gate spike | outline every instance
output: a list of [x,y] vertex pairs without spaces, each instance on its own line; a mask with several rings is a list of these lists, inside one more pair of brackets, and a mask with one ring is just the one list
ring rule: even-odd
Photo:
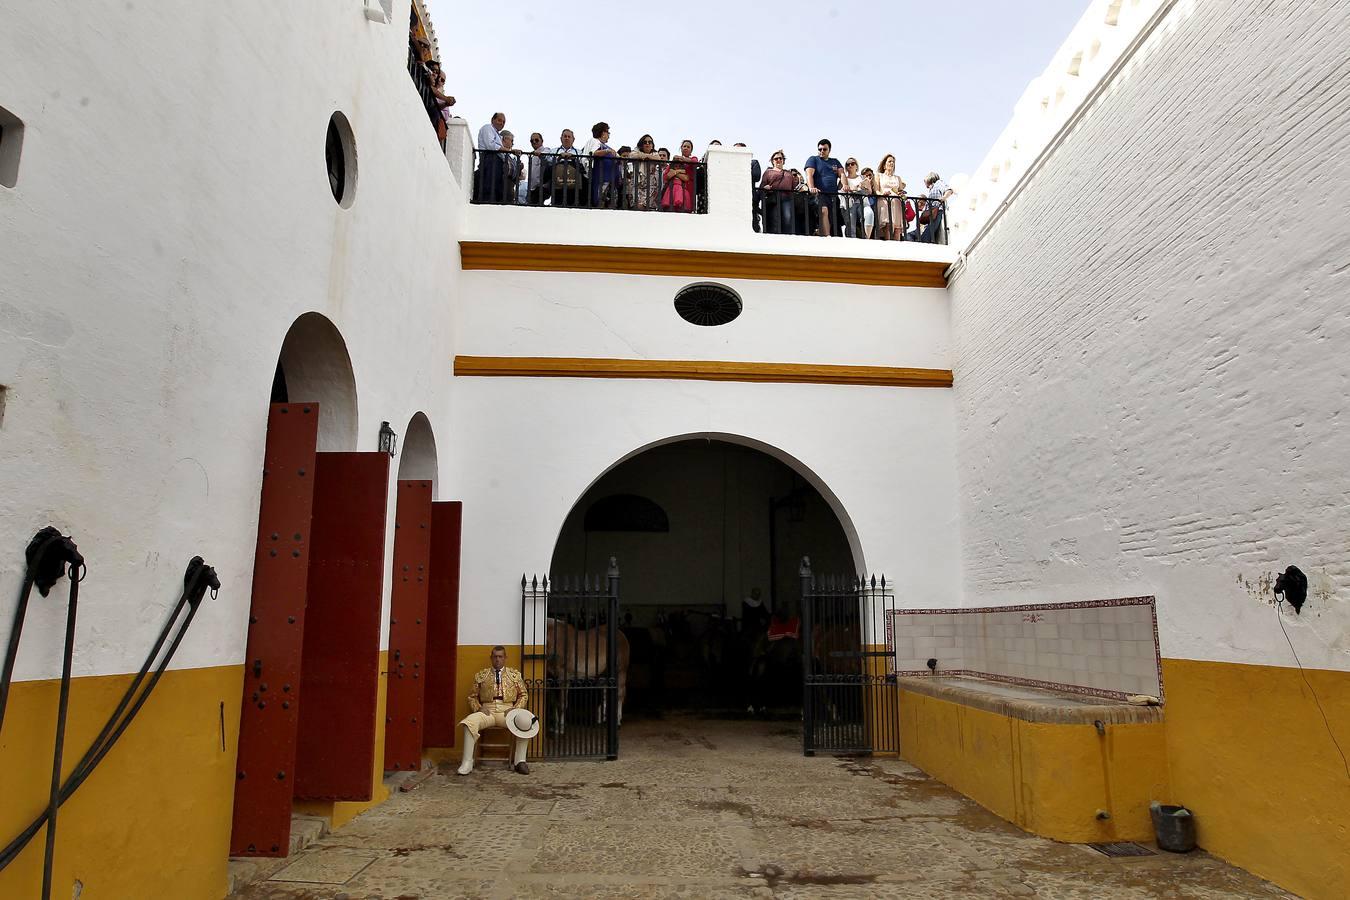
[[548,577],[546,573],[542,578],[542,583],[543,589],[546,593],[548,590]]
[[527,583],[527,576],[522,572],[521,585],[522,591],[526,589]]

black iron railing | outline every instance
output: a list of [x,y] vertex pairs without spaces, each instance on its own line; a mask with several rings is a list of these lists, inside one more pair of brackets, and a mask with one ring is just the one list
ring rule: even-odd
[[571,151],[475,150],[474,203],[690,213],[707,213],[706,162],[667,159],[627,156],[590,156]]
[[444,150],[446,141],[446,126],[441,107],[437,99],[433,86],[431,73],[420,57],[415,47],[409,46],[408,69],[410,76],[427,112],[429,119],[436,130],[440,145]]
[[613,557],[604,576],[559,577],[539,576],[521,580],[522,611],[520,652],[522,673],[529,699],[526,704],[544,726],[530,744],[528,755],[537,758],[617,758],[629,653],[627,639],[619,628],[619,569]]
[[827,236],[882,240],[903,240],[947,244],[946,210],[944,201],[920,196],[850,192],[812,192],[805,189],[785,190],[758,188],[755,193],[756,212],[765,233]]

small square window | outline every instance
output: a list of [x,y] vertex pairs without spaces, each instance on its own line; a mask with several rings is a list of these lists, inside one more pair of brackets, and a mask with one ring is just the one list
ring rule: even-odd
[[23,122],[7,110],[0,106],[0,185],[11,188],[16,186],[24,131]]

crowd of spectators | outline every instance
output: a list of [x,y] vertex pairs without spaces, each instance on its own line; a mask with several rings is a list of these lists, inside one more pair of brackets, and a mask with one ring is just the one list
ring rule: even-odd
[[690,213],[704,209],[704,169],[690,140],[683,141],[675,154],[665,147],[657,148],[651,135],[643,135],[634,146],[611,146],[609,125],[601,121],[592,126],[590,140],[578,147],[572,129],[562,130],[557,147],[546,147],[541,133],[531,133],[528,149],[516,147],[514,134],[505,128],[506,116],[498,112],[477,133],[478,166],[474,183],[475,202],[486,203],[664,211]]
[[[642,135],[634,145],[612,146],[608,123],[595,123],[589,141],[577,148],[573,130],[563,129],[556,147],[547,147],[540,132],[530,134],[528,149],[516,147],[514,134],[505,128],[506,116],[498,111],[477,133],[478,164],[473,185],[476,203],[642,210],[691,213],[706,211],[706,167],[695,153],[692,140],[683,140],[677,153],[656,145],[650,133]],[[862,167],[852,156],[842,163],[831,155],[832,143],[824,138],[801,169],[787,168],[783,150],[772,153],[769,169],[763,172],[757,159],[750,162],[754,229],[772,233],[945,243],[945,208],[952,191],[935,172],[928,173],[922,195],[907,195],[907,184],[896,173],[896,157],[886,153],[876,168]]]

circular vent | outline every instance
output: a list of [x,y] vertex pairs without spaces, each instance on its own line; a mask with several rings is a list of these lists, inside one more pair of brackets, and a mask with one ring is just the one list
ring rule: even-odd
[[677,293],[674,300],[675,309],[685,321],[701,326],[714,326],[726,324],[737,318],[743,309],[740,297],[731,289],[719,284],[702,283],[688,286]]

